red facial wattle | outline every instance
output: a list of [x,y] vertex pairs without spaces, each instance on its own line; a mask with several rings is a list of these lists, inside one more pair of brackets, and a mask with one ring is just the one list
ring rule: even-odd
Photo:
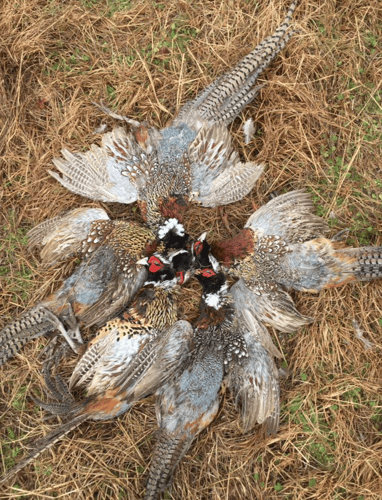
[[206,269],[202,272],[202,276],[207,277],[211,277],[216,275],[216,273],[211,269]]
[[149,269],[149,270],[151,273],[155,273],[162,269],[163,268],[163,264],[157,257],[153,256],[151,256],[148,262],[150,264]]

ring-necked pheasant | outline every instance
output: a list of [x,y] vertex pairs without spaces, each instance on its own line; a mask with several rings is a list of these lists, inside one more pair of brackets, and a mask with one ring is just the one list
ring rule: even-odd
[[50,172],[61,184],[73,192],[96,200],[125,203],[137,201],[148,224],[163,240],[170,231],[182,237],[184,233],[182,222],[189,201],[195,200],[205,207],[214,207],[238,201],[250,191],[263,170],[263,166],[251,162],[241,163],[231,144],[231,139],[227,126],[256,96],[261,86],[255,86],[256,80],[288,42],[295,30],[288,30],[298,1],[293,1],[283,22],[272,35],[265,39],[230,71],[220,77],[203,91],[198,97],[184,105],[175,119],[165,129],[159,130],[118,115],[102,105],[101,109],[112,117],[123,120],[130,126],[131,132],[127,133],[120,127],[102,136],[102,147],[93,145],[87,153],[72,153],[67,150],[62,151],[64,159],[54,159],[55,165],[61,174]]
[[103,209],[85,209],[72,210],[63,216],[44,222],[30,231],[30,246],[43,246],[41,253],[43,263],[51,265],[76,253],[82,257],[82,262],[56,291],[20,318],[4,328],[0,333],[0,365],[15,354],[31,339],[58,331],[62,333],[70,344],[72,335],[65,330],[67,325],[79,341],[79,324],[90,326],[96,324],[100,325],[120,312],[136,294],[146,280],[147,272],[144,266],[137,264],[138,260],[154,253],[156,249],[164,249],[163,245],[158,244],[155,234],[148,228],[131,221],[111,221]]
[[[69,386],[81,385],[86,387],[88,395],[83,401],[75,401],[69,390],[59,376],[53,381],[48,369],[44,371],[47,391],[59,402],[46,403],[36,400],[38,404],[54,414],[66,417],[69,421],[52,432],[36,445],[35,449],[1,479],[0,483],[7,481],[40,454],[81,423],[88,420],[106,420],[117,417],[129,410],[134,402],[153,393],[172,376],[173,372],[180,366],[188,355],[193,343],[193,330],[187,321],[177,321],[177,311],[178,279],[171,264],[171,254],[168,259],[157,254],[143,259],[142,264],[148,267],[148,277],[145,284],[153,287],[143,289],[129,309],[119,317],[107,323],[93,340],[88,343],[87,349],[75,368]],[[125,373],[129,367],[129,381],[127,385]]]
[[[117,317],[109,321],[88,344],[84,354],[77,364],[71,376],[69,387],[82,386],[86,388],[88,395],[98,394],[116,385],[120,386],[119,377],[123,377],[127,367],[146,344],[155,345],[154,340],[159,337],[163,331],[173,325],[178,320],[178,307],[179,285],[184,283],[184,278],[176,276],[176,272],[173,267],[173,258],[190,255],[184,249],[169,255],[167,259],[162,255],[155,254],[138,262],[148,267],[148,275],[145,285],[129,308]],[[185,272],[187,281],[189,271]]]
[[176,467],[191,445],[196,436],[212,422],[219,408],[219,393],[224,374],[228,374],[228,384],[242,405],[243,428],[248,431],[257,423],[265,423],[269,432],[273,433],[277,431],[279,419],[279,397],[278,372],[272,357],[258,339],[262,336],[264,327],[257,323],[259,330],[249,329],[235,304],[240,305],[239,290],[233,290],[233,300],[229,295],[225,275],[210,268],[197,271],[196,275],[203,287],[200,317],[195,322],[195,346],[185,364],[172,378],[157,391],[158,397],[156,405],[158,422],[160,430],[150,469],[145,500],[157,500],[159,493],[167,488]]
[[204,240],[195,242],[193,246],[195,257],[205,263],[209,249],[228,272],[244,279],[246,286],[242,282],[238,285],[246,298],[243,303],[252,304],[252,310],[257,319],[282,331],[291,332],[303,325],[312,322],[311,318],[301,315],[295,307],[292,299],[286,291],[292,289],[315,293],[323,289],[342,285],[352,281],[368,281],[382,277],[382,247],[344,248],[344,244],[335,238],[330,240],[323,236],[328,229],[326,221],[313,214],[314,206],[309,195],[300,190],[287,193],[276,197],[251,215],[242,231],[231,239],[209,244]]

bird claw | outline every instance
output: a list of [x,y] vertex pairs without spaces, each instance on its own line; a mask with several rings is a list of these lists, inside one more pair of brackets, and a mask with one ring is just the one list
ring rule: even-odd
[[79,328],[78,323],[74,329],[72,329],[68,330],[68,334],[70,334],[72,338],[76,340],[77,342],[77,347],[79,347],[83,346],[84,342]]
[[[43,307],[41,307],[45,317],[51,322],[52,326],[56,328],[65,339],[68,344],[77,355],[82,352],[84,342],[81,335],[78,325],[74,317],[70,317],[71,322],[75,324],[75,326],[67,330],[63,324],[58,317],[54,315],[51,311]],[[40,356],[43,354],[49,353],[49,357],[55,356],[54,352],[56,349],[57,339],[53,342],[48,344]]]

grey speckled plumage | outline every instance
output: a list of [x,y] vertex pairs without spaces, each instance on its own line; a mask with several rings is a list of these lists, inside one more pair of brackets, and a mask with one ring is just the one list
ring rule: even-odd
[[151,463],[147,485],[145,500],[152,500],[157,498],[158,494],[168,487],[173,472],[197,435],[211,423],[216,415],[219,407],[219,392],[224,373],[223,362],[223,350],[218,342],[208,339],[202,331],[200,341],[204,343],[206,348],[199,347],[199,352],[182,371],[160,389],[156,405],[159,428],[158,439]]
[[159,390],[156,405],[159,433],[149,472],[145,500],[153,500],[169,486],[173,472],[197,435],[211,423],[218,412],[219,404],[219,391],[225,374],[228,374],[228,384],[236,397],[236,401],[241,403],[244,430],[252,429],[255,423],[265,423],[269,432],[275,433],[278,428],[280,404],[279,397],[278,371],[272,356],[259,340],[263,334],[264,328],[257,322],[249,325],[241,313],[241,302],[235,299],[238,291],[231,296],[223,273],[217,273],[212,269],[204,269],[196,274],[203,287],[200,315],[194,324],[195,332],[194,347],[185,365]]
[[285,46],[294,32],[289,26],[297,3],[295,0],[290,6],[283,23],[230,71],[216,80],[197,97],[183,106],[178,115],[168,127],[159,131],[114,113],[104,106],[99,106],[105,113],[128,124],[131,130],[127,133],[120,127],[103,135],[101,147],[93,145],[87,153],[72,153],[63,149],[63,159],[55,158],[54,163],[61,174],[50,172],[59,182],[72,191],[95,200],[129,203],[138,200],[150,226],[155,228],[160,218],[161,204],[172,197],[181,197],[186,203],[192,199],[207,207],[213,207],[238,201],[251,190],[264,167],[253,162],[241,163],[230,145],[230,137],[226,126],[238,116],[242,109],[254,99],[261,86],[255,86],[258,77]]
[[[72,333],[80,342],[79,323],[88,326],[103,323],[123,309],[145,282],[147,270],[136,262],[147,255],[147,248],[156,241],[154,233],[148,228],[143,227],[132,221],[110,221],[102,209],[76,209],[50,221],[44,222],[30,232],[32,246],[42,246],[41,254],[45,264],[53,264],[75,253],[83,258],[82,262],[60,287],[33,309],[0,331],[0,363],[3,363],[17,352],[31,339],[60,331],[69,342]],[[70,329],[71,333],[66,332],[65,326]]]
[[326,222],[314,214],[314,207],[310,195],[300,190],[287,193],[276,197],[251,215],[241,232],[231,239],[211,244],[213,254],[225,267],[227,271],[240,278],[246,283],[236,284],[241,290],[243,304],[247,304],[247,310],[260,321],[285,332],[291,332],[313,320],[308,317],[300,314],[295,307],[292,299],[286,290],[292,289],[316,293],[323,289],[342,285],[352,281],[368,281],[382,277],[382,247],[345,248],[344,244],[335,237],[331,240],[324,237],[328,229]]

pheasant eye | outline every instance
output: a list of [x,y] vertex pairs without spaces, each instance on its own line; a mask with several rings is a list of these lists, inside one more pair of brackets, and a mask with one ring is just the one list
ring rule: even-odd
[[149,265],[150,263],[149,270],[151,273],[155,273],[162,269],[163,268],[163,264],[157,257],[153,256],[152,255],[148,261]]
[[216,273],[211,269],[207,269],[202,272],[202,276],[207,277],[211,277],[216,275]]
[[200,241],[196,241],[194,245],[194,251],[195,255],[199,255],[202,252],[203,248],[203,243]]

